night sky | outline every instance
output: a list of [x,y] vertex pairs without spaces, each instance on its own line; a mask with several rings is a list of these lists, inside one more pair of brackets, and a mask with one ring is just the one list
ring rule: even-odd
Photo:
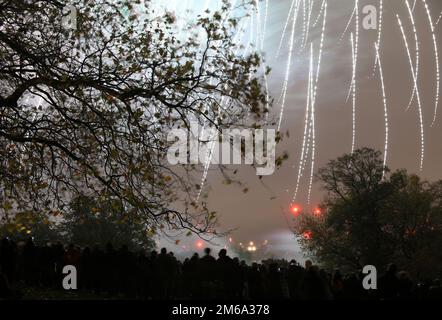
[[[406,111],[413,87],[413,80],[404,43],[396,16],[397,13],[403,22],[413,61],[416,53],[413,31],[405,0],[384,0],[383,28],[380,52],[384,75],[389,116],[389,151],[387,164],[392,170],[404,168],[429,180],[442,179],[442,102],[438,118],[432,128],[436,88],[436,68],[432,37],[423,1],[417,0],[414,12],[420,48],[420,66],[418,84],[422,102],[425,142],[425,157],[422,171],[420,171],[420,136],[419,117],[416,98],[410,109]],[[260,181],[255,174],[255,170],[246,166],[235,166],[239,171],[238,175],[249,190],[246,194],[236,185],[224,185],[214,166],[208,175],[209,191],[208,204],[220,214],[220,230],[236,229],[231,236],[235,242],[260,241],[267,239],[276,246],[290,252],[297,250],[296,242],[290,232],[282,211],[288,209],[294,193],[303,138],[309,59],[310,53],[308,49],[300,52],[298,45],[302,37],[302,13],[300,13],[289,76],[285,109],[282,124],[282,132],[290,131],[290,137],[278,146],[277,155],[287,150],[289,158],[280,170]],[[352,62],[350,33],[355,31],[354,19],[341,42],[339,40],[354,9],[354,0],[329,0],[323,52],[316,102],[316,158],[315,171],[332,159],[351,151],[352,135],[352,101],[346,99],[352,77]],[[383,152],[385,139],[384,112],[379,72],[372,76],[375,54],[374,44],[378,35],[378,30],[366,30],[360,26],[359,56],[357,66],[356,147],[371,147]],[[288,27],[279,58],[275,56],[292,0],[269,0],[268,21],[264,44],[266,62],[272,69],[269,79],[270,94],[275,100],[272,110],[272,115],[277,123],[281,106],[276,102],[281,94],[287,64],[290,31]],[[296,202],[305,209],[313,209],[325,196],[317,182],[313,185],[311,203],[307,206],[307,194],[310,165],[307,161],[307,168],[301,182]],[[313,42],[316,57],[319,46],[322,18],[315,27],[311,29],[307,47]],[[442,2],[438,0],[427,0],[435,24],[442,10]],[[362,7],[371,4],[378,7],[379,1],[360,0],[360,19],[364,17]],[[434,27],[437,42],[442,44],[442,21]],[[312,15],[314,20],[318,14],[322,1],[316,0]],[[263,15],[264,2],[260,2],[261,18]],[[408,0],[412,7],[414,0]],[[195,1],[190,1],[195,9]]]

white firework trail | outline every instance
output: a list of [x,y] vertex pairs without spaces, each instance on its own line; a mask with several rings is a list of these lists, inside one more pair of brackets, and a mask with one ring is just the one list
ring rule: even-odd
[[310,177],[308,189],[307,203],[310,204],[313,179],[315,163],[316,145],[315,121],[315,108],[314,103],[312,103],[311,110],[311,117],[310,122],[311,122],[310,126],[311,126],[312,137],[311,139],[312,141],[311,158]]
[[[269,0],[265,0],[265,4],[264,17],[263,27],[261,39],[261,47],[260,45],[261,52],[263,51],[265,38],[267,29],[268,10],[269,4]],[[266,71],[266,67],[263,63],[263,66],[262,64],[265,87],[266,105],[267,114],[266,112],[266,119],[268,119],[269,111],[269,96],[268,79]]]
[[412,12],[414,12],[416,6],[417,0],[414,0],[414,2],[412,8]]
[[197,196],[196,195],[195,201],[198,202],[200,197],[202,193],[203,188],[207,178],[208,172],[210,166],[212,155],[213,148],[212,144],[213,128],[209,136],[209,141],[210,141],[206,150],[206,161],[204,165],[204,169],[203,174]]
[[310,54],[310,65],[306,108],[303,141],[299,164],[296,185],[292,202],[296,200],[299,189],[300,181],[306,166],[308,154],[311,154],[310,175],[308,189],[308,203],[310,203],[313,180],[313,176],[315,165],[316,145],[315,110],[316,98],[318,90],[318,84],[321,64],[327,14],[327,4],[325,0],[323,2],[323,13],[324,17],[319,48],[317,67],[315,76],[313,73],[313,55],[314,57],[313,43],[311,43]]
[[[217,146],[216,141],[216,137],[217,129],[212,127],[212,131],[209,137],[209,142],[208,147],[206,153],[206,162],[205,162],[203,175],[201,181],[199,190],[195,201],[198,202],[200,197],[202,193],[203,187],[207,178],[208,172],[212,159],[215,147]],[[253,33],[254,26],[253,21],[253,16],[254,12],[253,11],[250,17],[249,36],[247,45],[242,55],[245,56],[254,40]],[[257,47],[261,43],[259,33],[260,27],[259,28],[260,22],[260,15],[257,1],[255,2],[256,8],[256,14],[257,34],[256,39]],[[263,64],[264,77],[266,88],[266,105],[268,109],[268,89],[267,76],[265,73],[265,68]],[[238,34],[236,36],[237,42],[242,35]],[[238,48],[235,52],[235,55],[239,53],[240,47],[239,45]],[[220,105],[224,105],[224,96],[221,100]],[[217,122],[219,118],[219,113],[216,120]],[[232,14],[230,11],[228,15]],[[203,130],[202,135],[205,134]],[[262,33],[260,37],[263,37]]]
[[[264,27],[265,28],[261,29],[261,13],[259,5],[259,1],[255,0],[256,12],[257,38],[257,48],[259,45],[261,57],[262,59],[264,40],[266,29],[268,10],[268,0],[266,0],[265,7]],[[262,65],[262,69],[264,81],[265,87],[264,85],[265,92],[266,106],[266,110],[268,110],[269,105],[268,101],[269,99],[268,78],[266,72],[266,67],[263,62]],[[268,118],[268,112],[265,117]]]
[[323,14],[324,8],[324,3],[323,1],[319,12],[317,17],[316,18],[314,24],[313,22],[313,27],[314,27],[319,23],[320,19],[320,18]]
[[348,30],[350,26],[356,12],[356,7],[354,7],[353,11],[350,17],[342,34],[339,41],[340,42],[342,41],[344,36]]
[[442,18],[442,10],[435,24],[436,25],[438,25],[440,21]]
[[382,65],[379,51],[379,47],[377,43],[375,43],[376,55],[376,60],[378,64],[382,91],[383,101],[384,111],[385,133],[384,152],[383,167],[382,179],[386,178],[385,177],[385,168],[387,164],[388,151],[389,141],[389,123],[388,110],[386,94]]
[[359,41],[359,0],[355,0],[355,8],[356,12],[355,16],[356,24],[355,32],[356,32],[355,38],[354,55],[353,81],[352,106],[352,146],[351,153],[353,153],[355,149],[356,137],[356,94],[357,82],[356,78],[358,57]]
[[280,42],[275,56],[278,57],[281,49],[282,48],[283,40],[284,40],[287,29],[292,13],[295,3],[299,0],[292,0],[292,2],[289,11],[281,36]]
[[432,35],[433,45],[435,54],[436,72],[436,90],[435,101],[434,114],[431,126],[433,126],[434,125],[436,121],[438,108],[440,92],[440,69],[439,58],[438,47],[436,38],[435,33],[435,29],[432,20],[430,10],[426,1],[427,0],[422,0],[424,4],[426,11]]
[[355,60],[354,58],[355,65],[353,73],[353,134],[351,148],[351,153],[353,153],[355,149],[356,143],[356,82],[357,84],[356,77],[356,71],[358,64],[359,39],[359,0],[356,0],[355,4],[356,12],[356,27],[355,48]]
[[265,6],[264,15],[263,28],[261,40],[261,43],[260,48],[262,52],[263,50],[264,45],[264,41],[266,34],[267,28],[268,10],[269,4],[269,0],[265,0]]
[[[408,0],[405,1],[407,7],[410,19],[412,25],[415,42],[415,50],[416,54],[415,61],[415,78],[419,80],[419,66],[420,58],[419,60],[420,54],[420,49],[418,35],[412,9],[411,8]],[[409,103],[407,107],[407,111],[410,108],[417,90],[417,85],[415,85],[412,92]]]
[[320,44],[319,49],[318,62],[316,72],[316,76],[314,89],[313,96],[311,111],[312,142],[311,165],[310,178],[308,192],[308,204],[310,204],[314,172],[315,164],[316,144],[315,121],[315,108],[317,93],[319,78],[323,49],[325,33],[327,13],[327,4],[326,0],[324,0],[323,3],[324,11],[323,9],[324,15],[323,25],[322,27]]
[[[198,202],[201,196],[203,189],[205,183],[207,178],[209,168],[212,160],[214,149],[216,145],[215,136],[217,130],[215,126],[212,130],[209,136],[209,142],[208,147],[206,153],[206,162],[205,160],[203,175],[201,179],[200,186],[198,193],[195,199],[195,202]],[[240,27],[240,32],[235,35],[235,41],[240,41],[241,36],[243,36],[242,31],[242,27]],[[204,137],[205,127],[205,122],[200,136]],[[221,100],[220,105],[221,106],[223,105],[225,98],[224,96]],[[237,47],[239,48],[235,51],[235,55],[238,54],[240,46]],[[232,11],[228,11],[227,18],[231,15]],[[217,122],[219,118],[220,112],[219,110],[218,116],[215,121]],[[243,54],[245,55],[247,51],[246,48]]]
[[287,64],[285,77],[283,87],[283,95],[282,99],[280,115],[278,124],[277,131],[280,131],[284,110],[287,91],[289,76],[290,70],[293,51],[295,32],[297,19],[298,15],[300,0],[296,0],[296,7],[293,19],[292,27],[291,32],[289,50]]
[[314,47],[312,41],[310,44],[311,59],[312,69],[312,74],[311,79],[308,80],[311,81],[311,85],[309,87],[310,101],[307,125],[307,138],[305,152],[303,157],[304,159],[301,174],[301,179],[304,175],[304,172],[307,165],[308,156],[310,152],[312,145],[312,136],[313,138],[312,131],[313,130],[312,125],[311,117],[314,95],[314,87],[315,83],[314,79],[315,79],[313,64],[314,66]]
[[248,40],[246,53],[247,55],[248,51],[253,44],[254,42],[254,16],[255,16],[254,12],[252,12],[249,19],[250,23],[249,30],[249,40]]
[[418,85],[413,66],[412,59],[408,43],[404,29],[399,15],[395,15],[397,16],[398,23],[401,30],[409,61],[414,84],[417,87],[416,94],[418,104],[418,108],[420,128],[420,140],[421,144],[420,161],[420,169],[422,172],[424,159],[425,149],[425,141],[423,121],[422,107]]
[[[205,12],[209,7],[209,1],[211,0],[206,0],[202,8],[201,9],[202,12]],[[205,120],[202,129],[202,133],[200,134],[204,135],[206,122]],[[200,37],[203,35],[203,31],[199,31],[199,33],[198,33]],[[235,39],[239,37],[240,33],[239,32],[236,36],[235,34]],[[231,11],[228,12],[227,19],[230,16],[231,12]],[[210,80],[210,84],[212,84],[212,81],[214,80]],[[174,2],[175,6],[176,6],[176,1]],[[204,110],[207,110],[207,108],[206,106]]]
[[306,36],[307,20],[306,3],[307,0],[302,0],[303,16],[303,29],[302,33],[301,46],[299,50],[300,53],[303,49],[303,45],[305,42]]
[[[352,77],[348,92],[346,99],[346,104],[354,91],[355,82],[356,68],[356,55],[355,46],[356,48],[353,31],[350,36],[351,45],[352,49]],[[348,21],[345,29],[341,36],[340,41],[339,39],[340,42],[347,31],[350,25],[353,20],[353,18],[357,13],[358,7],[356,1],[355,4],[354,9],[350,18]],[[354,133],[355,125],[355,115],[353,112],[353,138],[355,135],[355,131]],[[356,28],[358,28],[358,15],[355,24],[356,22]],[[352,151],[353,149],[353,142],[352,144]]]
[[256,10],[254,10],[254,11],[256,18],[256,48],[259,49],[262,42],[262,38],[261,21],[261,12],[258,0],[254,0],[254,5]]
[[[312,136],[312,128],[311,113],[313,94],[314,78],[313,71],[312,74],[310,81],[311,81],[311,85],[309,86],[310,90],[309,94],[310,94],[310,103],[308,112],[307,125],[307,136],[306,147],[304,151],[303,159],[304,159],[300,176],[301,178],[304,176],[304,172],[307,165],[308,156],[310,153],[311,144]],[[311,51],[314,55],[313,44],[313,43],[311,43]],[[313,70],[313,62],[312,63],[312,69]],[[313,61],[313,57],[312,56],[312,62]]]
[[266,110],[266,121],[268,120],[269,112],[269,94],[268,79],[267,75],[264,64],[263,67],[263,73],[265,88],[265,92]]
[[310,108],[310,100],[312,95],[311,93],[313,73],[312,66],[313,66],[312,62],[313,58],[312,47],[311,48],[310,59],[310,63],[308,83],[306,102],[306,107],[304,125],[304,130],[302,146],[299,165],[298,170],[296,183],[294,195],[292,201],[293,203],[296,199],[299,190],[300,180],[302,174],[304,163],[304,157],[306,146],[307,135],[307,131],[309,126]]
[[[264,50],[264,40],[266,36],[267,30],[267,19],[269,12],[269,0],[265,0],[264,18],[264,22],[263,27],[261,39],[261,52],[265,51]],[[269,113],[269,85],[267,76],[267,72],[266,68],[263,63],[262,67],[263,69],[266,99],[266,109],[267,111],[266,116],[266,120],[268,119]]]
[[310,27],[311,19],[313,8],[314,0],[310,0],[308,1],[309,5],[309,8],[307,20],[307,24],[305,40],[303,46],[303,48],[305,48],[307,44],[308,40]]
[[311,118],[310,114],[311,110],[311,103],[313,95],[313,87],[314,83],[313,78],[313,74],[312,76],[312,84],[310,88],[310,102],[308,118],[307,127],[308,128],[306,146],[304,155],[304,159],[302,167],[301,176],[302,177],[305,170],[305,168],[307,164],[307,155],[308,155],[310,151],[311,139],[312,135]]
[[355,49],[354,36],[353,31],[350,35],[350,39],[352,56],[352,76],[346,100],[346,104],[347,103],[353,91],[353,87],[355,74]]
[[[206,160],[204,166],[204,170],[203,175],[201,179],[200,187],[195,201],[198,201],[201,196],[204,184],[205,184],[212,159],[213,155],[216,145],[216,137],[217,129],[213,127],[208,139],[209,141],[206,152]],[[249,21],[250,21],[249,30],[249,37],[247,45],[242,54],[244,57],[247,53],[255,38],[253,34],[254,24],[254,19],[253,19],[255,11],[253,11],[250,16]],[[262,35],[259,35],[260,25],[260,20],[259,7],[257,6],[256,9],[256,21],[257,26],[256,31],[257,31],[256,38],[256,43],[260,44],[260,39],[262,42]],[[266,104],[268,107],[268,94],[267,77],[264,70],[264,76],[266,87]],[[224,105],[224,96],[221,100],[220,105]],[[239,39],[241,35],[239,32],[235,37]],[[239,45],[235,53],[237,55],[240,47]],[[204,127],[201,135],[204,136]],[[216,120],[217,122],[219,118],[219,114]],[[258,5],[256,1],[255,4]]]
[[[379,16],[378,29],[377,46],[379,49],[381,46],[382,35],[383,21],[383,0],[379,0]],[[374,62],[373,71],[373,76],[374,76],[376,71],[377,65],[377,61],[378,55],[376,55],[375,64]]]
[[248,29],[249,33],[246,45],[244,50],[243,53],[244,57],[249,51],[250,47],[251,47],[254,40],[253,35],[253,13],[252,13],[247,17],[248,19],[249,27]]

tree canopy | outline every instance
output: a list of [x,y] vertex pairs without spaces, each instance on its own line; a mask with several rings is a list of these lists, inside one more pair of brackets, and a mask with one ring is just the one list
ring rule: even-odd
[[[153,233],[163,228],[201,233],[214,231],[216,216],[205,205],[194,203],[193,166],[172,167],[167,163],[166,155],[169,144],[167,134],[171,129],[188,127],[190,121],[197,121],[203,126],[212,126],[218,129],[232,125],[238,126],[247,125],[246,117],[258,122],[266,110],[266,99],[258,72],[261,61],[258,54],[252,51],[245,55],[238,53],[238,45],[234,40],[240,17],[233,17],[227,1],[219,11],[206,13],[183,25],[178,23],[172,14],[155,12],[150,1],[122,1],[84,0],[74,1],[78,17],[76,30],[66,30],[62,23],[64,2],[54,0],[6,0],[0,2],[0,172],[2,210],[6,218],[23,211],[47,215],[61,215],[74,195],[115,198],[127,209],[127,214],[140,219]],[[178,201],[184,205],[179,209],[173,205]]]
[[302,245],[325,265],[338,265],[356,268],[371,264],[382,268],[392,261],[417,274],[427,276],[438,272],[442,259],[440,248],[442,241],[442,181],[433,182],[423,181],[416,175],[407,173],[404,169],[389,174],[389,169],[384,167],[380,152],[365,147],[331,161],[318,171],[317,178],[327,192],[327,195],[321,206],[323,210],[321,215],[303,214],[297,226],[297,234],[302,235],[309,231],[309,237],[303,237]]

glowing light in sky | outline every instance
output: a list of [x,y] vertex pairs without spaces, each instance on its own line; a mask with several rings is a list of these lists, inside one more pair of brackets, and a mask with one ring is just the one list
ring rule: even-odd
[[315,214],[313,215],[320,216],[322,213],[320,208],[315,208],[313,212]]
[[304,233],[303,231],[302,237],[307,240],[311,240],[312,238],[312,232],[310,231],[305,231]]
[[[327,105],[317,103],[322,93],[319,89],[321,59],[324,49],[324,57],[345,37],[351,38],[347,58],[349,85],[347,100],[351,100],[351,134],[351,152],[356,149],[357,128],[357,110],[361,96],[359,90],[363,83],[362,65],[363,43],[367,37],[363,37],[362,16],[362,7],[371,1],[358,0],[350,1],[351,5],[343,20],[335,20],[334,10],[343,6],[341,1],[313,0],[287,0],[285,4],[284,15],[275,22],[272,17],[281,3],[273,0],[253,0],[248,8],[237,6],[241,2],[231,0],[231,9],[224,18],[246,16],[241,22],[234,40],[239,45],[236,54],[244,56],[257,49],[262,57],[271,58],[280,66],[267,77],[264,66],[260,71],[263,77],[266,97],[278,96],[275,116],[279,116],[274,124],[279,131],[283,125],[291,126],[285,118],[287,111],[293,112],[292,101],[288,99],[291,92],[291,84],[298,71],[309,69],[308,74],[302,75],[306,85],[304,130],[299,139],[299,159],[296,155],[297,168],[293,182],[294,193],[292,203],[296,201],[301,188],[301,182],[306,184],[307,202],[310,202],[317,149],[321,145],[317,134],[318,124],[316,114]],[[389,76],[387,67],[383,71],[381,61],[386,50],[382,49],[386,31],[391,25],[388,19],[396,15],[405,47],[398,48],[399,52],[406,54],[412,79],[410,106],[417,101],[418,136],[420,145],[419,160],[419,170],[423,169],[425,153],[425,140],[424,101],[419,89],[423,86],[419,77],[422,68],[420,58],[424,37],[420,38],[424,32],[430,35],[434,53],[436,86],[433,107],[434,113],[431,125],[436,124],[440,92],[440,65],[436,29],[442,15],[434,16],[426,0],[416,1],[407,0],[397,5],[381,0],[377,1],[378,16],[374,55],[373,78],[378,73],[381,85],[377,87],[382,96],[380,103],[383,107],[385,132],[384,145],[384,165],[389,151],[390,122],[387,97],[394,95],[387,86]],[[208,8],[212,12],[221,8],[222,1],[204,1],[203,6],[197,1],[153,1],[156,12],[172,12],[178,20],[196,16]],[[196,198],[198,201],[207,176],[212,157],[214,144],[209,144],[200,189]],[[430,28],[420,28],[418,22],[418,9],[423,7],[426,14],[423,18]],[[268,80],[270,84],[276,83],[279,92],[269,92]],[[307,61],[310,54],[310,64],[304,69],[300,68],[300,62]],[[309,164],[309,177],[306,182],[302,179]],[[269,36],[277,37],[273,46],[269,46]],[[407,36],[413,36],[413,47],[409,47]],[[401,21],[399,15],[408,14],[407,20]],[[407,35],[406,30],[409,25],[413,32]],[[310,52],[304,50],[310,43]],[[229,101],[222,101],[220,105],[226,105]],[[336,31],[336,21],[341,24]],[[278,28],[276,34],[274,27],[276,23]],[[346,86],[337,89],[348,90]],[[327,10],[332,17],[327,17]],[[325,61],[323,68],[328,68]]]
[[298,205],[292,205],[291,208],[291,212],[292,212],[295,217],[296,215],[296,217],[300,215],[301,211],[301,207]]

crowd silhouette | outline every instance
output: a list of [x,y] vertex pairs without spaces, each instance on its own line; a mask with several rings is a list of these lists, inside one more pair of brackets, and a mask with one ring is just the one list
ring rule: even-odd
[[32,238],[19,244],[5,237],[1,242],[0,251],[0,299],[17,299],[22,298],[20,290],[14,289],[20,286],[62,290],[62,270],[65,265],[74,265],[78,271],[78,290],[94,292],[97,296],[136,299],[239,299],[251,300],[262,299],[339,300],[372,299],[399,300],[416,299],[442,299],[442,288],[438,280],[430,280],[419,282],[413,281],[407,272],[401,271],[393,264],[379,277],[378,290],[364,290],[362,284],[363,275],[359,272],[343,274],[337,269],[331,274],[317,267],[308,259],[303,267],[295,261],[269,260],[249,265],[235,257],[231,259],[225,249],[221,249],[215,259],[210,248],[206,248],[202,257],[197,252],[182,262],[176,259],[173,253],[163,248],[159,251],[133,253],[125,245],[116,250],[110,243],[106,247],[80,248],[72,244],[65,246],[60,242],[37,247]]

